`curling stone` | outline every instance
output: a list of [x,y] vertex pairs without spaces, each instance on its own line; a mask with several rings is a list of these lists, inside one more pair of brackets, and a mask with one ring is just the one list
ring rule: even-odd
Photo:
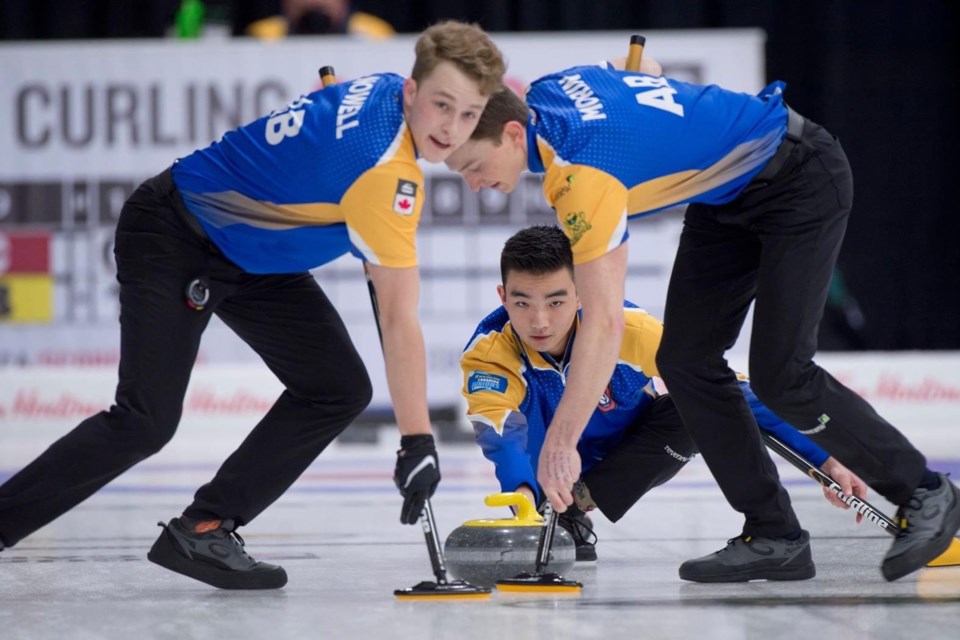
[[[512,578],[523,572],[534,573],[536,569],[538,545],[543,525],[543,519],[532,504],[523,494],[512,492],[493,494],[485,498],[485,505],[493,507],[516,506],[516,516],[512,518],[470,520],[454,530],[447,538],[444,547],[447,569],[453,576],[479,586],[490,587],[498,580]],[[574,567],[576,556],[575,544],[570,534],[564,528],[556,527],[548,564],[548,571],[562,574],[568,572]]]

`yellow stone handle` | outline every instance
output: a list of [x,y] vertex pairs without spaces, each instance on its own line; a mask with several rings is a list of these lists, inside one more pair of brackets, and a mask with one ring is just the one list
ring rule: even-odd
[[485,505],[492,507],[516,507],[516,519],[525,522],[542,522],[543,519],[527,496],[519,492],[503,492],[488,495],[485,499]]

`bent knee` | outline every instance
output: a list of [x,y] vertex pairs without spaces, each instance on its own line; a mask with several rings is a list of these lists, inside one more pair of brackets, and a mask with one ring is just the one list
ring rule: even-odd
[[680,352],[671,348],[665,344],[661,344],[656,354],[655,359],[660,375],[664,380],[668,380],[672,377],[681,373],[686,367],[686,363]]
[[359,415],[370,403],[372,399],[373,393],[372,383],[366,369],[360,361],[354,371],[343,391],[343,403],[354,415]]
[[659,373],[669,388],[671,381],[678,383],[689,382],[699,379],[713,378],[719,373],[728,372],[729,369],[722,355],[718,358],[709,353],[680,348],[674,349],[661,345],[656,356],[656,362]]
[[350,404],[357,415],[367,408],[372,400],[373,390],[371,380],[364,369],[362,377],[358,380],[354,386],[354,391],[351,397]]
[[334,380],[327,379],[318,381],[316,386],[306,389],[289,389],[294,395],[311,404],[328,408],[333,405],[337,406],[342,414],[353,417],[358,415],[369,406],[373,395],[372,383],[366,370],[362,365],[350,371],[345,371]]
[[145,412],[122,406],[113,406],[108,414],[108,424],[111,430],[111,438],[127,440],[129,444],[126,448],[134,453],[135,457],[143,459],[160,451],[172,438],[176,431],[180,416],[179,411],[165,415],[157,412]]
[[765,405],[771,408],[778,406],[788,399],[794,391],[803,388],[803,379],[809,377],[802,373],[799,368],[794,366],[772,367],[762,364],[755,365],[751,362],[751,372],[750,385],[757,398]]

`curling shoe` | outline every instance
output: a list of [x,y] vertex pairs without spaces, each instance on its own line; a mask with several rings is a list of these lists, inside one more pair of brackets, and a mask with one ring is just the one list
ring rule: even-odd
[[575,543],[576,557],[576,562],[595,562],[597,558],[596,545],[597,537],[593,530],[590,518],[575,505],[570,505],[565,512],[558,515],[558,524],[569,532]]
[[960,492],[945,474],[937,474],[941,482],[937,489],[916,489],[907,504],[900,506],[895,519],[900,529],[881,566],[883,577],[888,581],[893,581],[921,568],[947,550],[960,526]]
[[165,568],[221,589],[275,589],[283,587],[287,581],[287,575],[282,567],[256,561],[245,552],[243,539],[234,531],[234,521],[224,519],[218,528],[200,533],[192,531],[185,527],[179,518],[174,518],[167,524],[157,523],[164,529],[147,555],[150,561]]
[[812,579],[816,573],[811,553],[809,532],[803,530],[796,540],[747,536],[740,536],[729,540],[725,548],[709,555],[684,562],[679,569],[680,579],[704,583],[746,582],[753,580],[775,580],[780,581]]

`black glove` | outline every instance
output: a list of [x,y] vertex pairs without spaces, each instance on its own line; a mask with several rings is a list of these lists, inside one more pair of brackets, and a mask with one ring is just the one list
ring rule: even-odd
[[400,519],[402,524],[416,524],[427,500],[435,491],[440,480],[439,462],[433,436],[429,435],[401,436],[400,449],[397,453],[397,460],[394,476],[394,481],[404,499]]

